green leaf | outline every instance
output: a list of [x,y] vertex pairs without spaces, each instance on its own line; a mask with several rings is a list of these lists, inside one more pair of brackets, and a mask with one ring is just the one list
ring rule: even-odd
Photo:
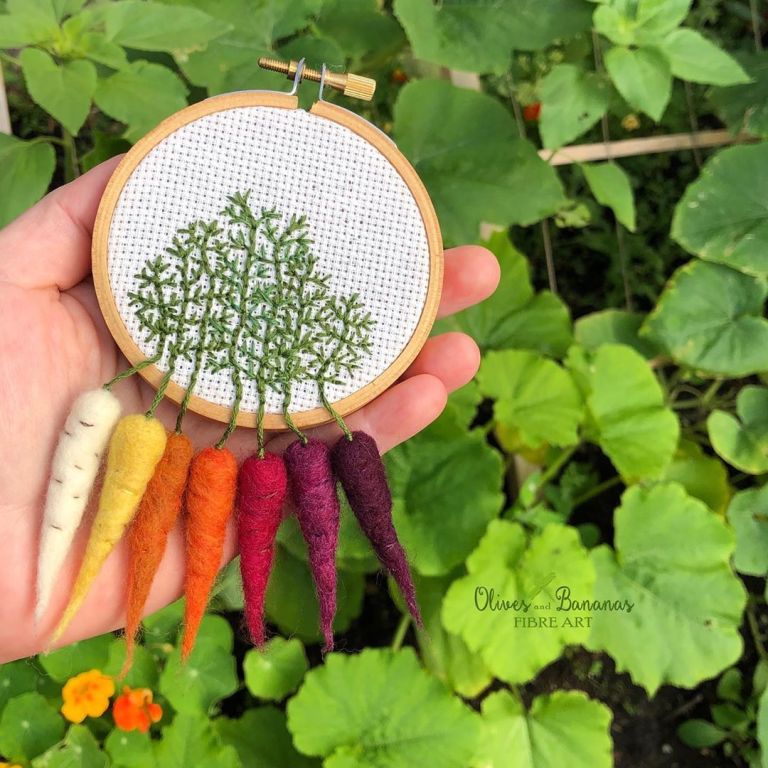
[[18,762],[30,760],[39,755],[62,738],[65,730],[65,721],[41,694],[34,692],[29,692],[10,700],[5,707],[0,718],[0,753],[10,760]]
[[[756,720],[756,734],[758,743],[763,751],[763,755],[768,755],[768,688],[766,688],[760,696]],[[763,768],[767,765],[764,759],[762,763]]]
[[100,748],[96,740],[87,727],[82,725],[72,725],[61,743],[54,746],[34,760],[32,764],[33,768],[106,768],[109,764],[107,756]]
[[633,191],[628,176],[619,166],[612,162],[586,164],[581,166],[588,184],[598,203],[611,209],[619,222],[632,232],[636,230],[636,219],[634,197]]
[[128,67],[129,63],[124,48],[104,38],[102,34],[95,32],[85,32],[77,39],[77,44],[82,54],[93,61],[111,68],[120,70]]
[[531,448],[536,448],[546,443],[563,447],[576,444],[578,440],[578,429],[583,417],[583,405],[581,396],[570,374],[554,362],[528,351],[509,350],[498,352],[490,352],[484,358],[476,378],[482,395],[494,399],[494,417],[499,424],[519,431],[522,441]]
[[702,500],[716,513],[724,515],[730,501],[731,493],[726,466],[717,458],[705,454],[700,445],[692,441],[681,440],[674,458],[663,474],[662,479],[677,482],[684,486],[688,494]]
[[51,181],[55,167],[55,152],[50,144],[41,142],[26,142],[4,134],[0,134],[0,227],[4,226],[37,201],[45,194]]
[[144,618],[142,623],[145,644],[173,644],[176,640],[184,612],[184,599],[179,599],[160,610]]
[[79,131],[89,113],[97,79],[95,66],[88,61],[78,60],[57,64],[49,54],[39,49],[25,48],[19,58],[28,91],[33,100],[60,122],[71,134],[76,135]]
[[228,623],[221,617],[208,615],[203,619],[195,646],[187,661],[183,664],[178,647],[171,653],[159,680],[159,689],[177,712],[193,715],[199,712],[207,713],[215,703],[235,692],[239,686],[232,652],[233,636]]
[[0,48],[6,48],[13,49],[48,42],[54,40],[58,31],[58,20],[52,4],[46,0],[10,0],[7,7],[8,14],[0,15]]
[[462,432],[448,441],[430,429],[387,453],[386,459],[393,499],[393,519],[400,539],[415,570],[428,577],[447,573],[463,561],[481,538],[489,521],[498,515],[503,505],[502,480],[503,469],[501,455],[488,444],[482,431]]
[[512,50],[537,50],[545,48],[557,39],[572,37],[590,28],[591,6],[582,0],[518,0],[513,4],[484,2],[480,0],[435,5],[431,0],[395,0],[394,11],[407,33],[416,57],[448,67],[476,72],[504,72],[509,66]]
[[109,734],[105,740],[104,747],[115,765],[124,768],[155,768],[156,764],[154,757],[151,738],[149,733],[143,734],[136,730],[130,732],[114,729]]
[[217,718],[212,722],[222,742],[235,748],[245,768],[319,768],[319,762],[299,754],[294,747],[287,727],[285,714],[271,705],[247,710],[239,719]]
[[157,765],[163,768],[190,768],[190,766],[216,766],[216,768],[242,768],[235,747],[222,745],[213,727],[213,721],[200,714],[189,714],[181,713],[176,715],[172,724],[162,729],[163,736],[156,749]]
[[733,558],[734,568],[742,573],[758,576],[765,576],[768,572],[768,485],[737,493],[733,498],[728,509],[728,519],[734,531],[736,539],[736,546]]
[[605,53],[605,66],[616,88],[630,106],[645,113],[658,122],[661,118],[670,99],[672,79],[670,65],[664,54],[656,48],[646,47],[632,49],[622,46],[616,46]]
[[728,736],[728,732],[718,727],[712,723],[702,719],[692,719],[684,722],[677,728],[677,734],[681,741],[691,747],[697,749],[716,746],[725,740]]
[[413,164],[429,190],[437,211],[446,241],[456,243],[476,240],[481,221],[505,226],[515,224],[531,224],[555,212],[564,201],[563,190],[554,169],[538,157],[535,147],[529,142],[514,138],[516,130],[512,116],[499,102],[486,94],[459,88],[440,80],[415,80],[402,87],[394,109],[394,131],[399,147]]
[[437,332],[460,330],[470,335],[477,343],[482,351],[507,348],[530,349],[554,356],[562,356],[573,341],[569,309],[558,297],[546,290],[534,295],[527,259],[514,246],[505,232],[498,232],[483,244],[494,252],[499,262],[501,277],[497,290],[488,299],[435,324]]
[[324,757],[324,768],[410,768],[417,765],[428,765],[432,768],[465,768],[476,747],[479,735],[478,717],[420,666],[412,649],[405,649],[396,653],[386,650],[366,649],[357,655],[333,654],[327,655],[325,664],[310,671],[297,695],[287,705],[288,725],[298,749],[305,754]]
[[618,45],[653,44],[658,42],[685,20],[690,8],[692,0],[617,0],[617,2],[608,2],[595,10],[593,21],[596,30]]
[[[121,679],[121,684],[127,685],[133,688],[147,688],[154,689],[157,684],[159,673],[157,661],[150,651],[142,645],[137,644],[134,649],[133,663],[127,675]],[[124,638],[118,638],[113,640],[109,648],[108,660],[101,670],[106,674],[116,678],[120,674],[125,660],[126,652],[126,643]]]
[[663,40],[661,47],[670,64],[672,75],[687,81],[722,86],[741,84],[749,82],[750,78],[737,61],[719,47],[694,30],[687,28],[674,31]]
[[680,428],[676,415],[664,405],[664,392],[646,360],[631,348],[621,345],[607,344],[601,346],[595,355],[591,373],[591,393],[587,402],[596,427],[600,446],[626,481],[630,482],[641,478],[658,477],[670,462],[677,446]]
[[465,698],[475,698],[492,682],[492,675],[480,657],[470,651],[461,637],[447,632],[442,625],[441,614],[444,595],[456,576],[455,572],[448,576],[431,578],[416,576],[414,580],[424,624],[424,629],[416,628],[416,635],[421,657],[426,668],[440,680],[461,696]]
[[283,699],[298,687],[308,668],[308,662],[301,641],[296,638],[286,639],[279,637],[274,637],[261,648],[251,650],[246,653],[243,663],[243,668],[246,687],[256,697],[278,701]]
[[58,24],[64,17],[77,12],[85,4],[85,0],[8,0],[7,6],[10,13],[15,16],[35,16],[44,19],[52,24]]
[[540,129],[543,143],[546,148],[554,149],[564,145],[586,132],[607,112],[609,101],[608,84],[598,77],[570,64],[560,64],[555,66],[539,84],[538,90],[541,102]]
[[58,650],[45,654],[41,654],[39,658],[40,663],[49,676],[56,682],[64,683],[70,678],[80,673],[94,669],[101,670],[107,663],[111,646],[115,638],[110,634],[100,636],[73,643]]
[[734,667],[725,671],[718,681],[716,692],[719,699],[738,704],[743,704],[742,690],[743,686],[743,676],[741,672],[738,668]]
[[[471,651],[479,653],[489,670],[501,680],[514,684],[528,682],[542,669],[560,656],[567,645],[583,643],[589,634],[587,610],[577,617],[569,612],[564,614],[558,610],[558,590],[565,587],[575,599],[590,600],[594,581],[594,569],[574,527],[551,523],[528,540],[522,525],[502,520],[492,521],[480,544],[467,560],[468,575],[452,584],[443,602],[442,621],[448,631],[461,636]],[[505,601],[505,609],[499,609],[500,601]]]
[[768,322],[762,316],[767,290],[763,281],[724,266],[695,260],[678,269],[668,282],[656,306],[644,323],[642,333],[662,345],[677,362],[705,372],[737,377],[768,370]]
[[81,163],[83,171],[87,171],[105,161],[119,154],[126,152],[130,149],[130,144],[123,138],[96,130],[92,130],[91,135],[93,142],[93,148],[81,156]]
[[645,317],[641,314],[624,310],[608,309],[580,317],[575,323],[574,330],[575,341],[588,351],[594,352],[603,344],[622,344],[632,348],[648,360],[659,355],[659,349],[651,340],[641,337],[639,332]]
[[768,144],[755,144],[728,148],[715,155],[705,166],[697,180],[690,185],[676,207],[672,227],[672,237],[689,251],[706,260],[725,264],[750,274],[768,276],[768,177],[760,171],[768,162]]
[[31,659],[22,659],[0,665],[0,714],[8,701],[23,693],[36,691],[42,678],[41,674],[33,664]]
[[[284,547],[279,545],[266,596],[266,615],[284,634],[297,637],[307,643],[317,642],[321,639],[315,590],[308,565],[302,560],[292,556]],[[337,572],[337,611],[334,622],[334,632],[338,634],[346,631],[362,609],[364,579],[361,573],[346,571],[339,568]]]
[[135,142],[169,115],[180,110],[186,106],[187,89],[184,84],[174,72],[164,66],[139,60],[134,62],[126,69],[118,72],[99,82],[94,98],[97,105],[104,112],[128,126],[124,137],[129,141]]
[[768,136],[768,52],[754,54],[743,53],[734,55],[752,81],[747,84],[711,89],[709,97],[717,112],[732,133],[744,132],[764,138]]
[[618,671],[628,671],[633,681],[653,695],[661,684],[667,683],[681,687],[692,687],[730,666],[741,656],[743,646],[739,630],[746,597],[743,585],[730,569],[729,559],[734,547],[733,534],[721,518],[675,483],[663,483],[647,488],[636,486],[626,490],[614,517],[615,552],[604,544],[591,551],[591,556],[597,571],[594,595],[596,601],[627,601],[632,604],[631,612],[605,610],[594,613],[588,646],[593,650],[605,650],[615,659]]
[[485,698],[482,705],[484,739],[474,765],[478,768],[554,768],[610,768],[613,764],[610,732],[611,710],[602,703],[590,699],[582,691],[560,691],[535,697],[528,712],[518,697],[507,691],[498,691]]
[[727,462],[738,469],[751,474],[762,474],[768,470],[768,388],[754,386],[748,386],[741,389],[737,398],[736,409],[738,418],[724,411],[714,410],[707,419],[707,427],[712,447]]
[[229,30],[230,26],[194,8],[179,6],[172,8],[158,2],[143,2],[139,0],[118,0],[100,8],[106,27],[106,39],[123,46],[144,51],[162,51],[176,53],[198,49]]

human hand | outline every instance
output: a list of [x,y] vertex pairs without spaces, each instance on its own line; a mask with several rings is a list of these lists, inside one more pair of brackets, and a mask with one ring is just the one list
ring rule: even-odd
[[[116,157],[55,191],[0,232],[0,663],[44,650],[52,630],[66,603],[87,538],[89,525],[85,519],[58,583],[45,619],[38,627],[33,622],[34,591],[40,525],[51,457],[67,413],[79,393],[97,387],[128,366],[109,333],[100,312],[90,274],[91,231],[102,192],[118,161]],[[369,432],[384,452],[417,433],[441,414],[448,393],[470,381],[478,368],[480,354],[473,340],[461,333],[448,333],[429,339],[410,368],[395,385],[347,419],[350,428]],[[122,541],[108,558],[81,609],[61,640],[62,645],[124,626],[127,549]],[[495,289],[500,274],[495,257],[482,247],[466,246],[447,250],[440,316],[448,315],[482,300]],[[177,598],[182,592],[184,565],[183,533],[179,525],[172,533],[145,610],[149,614]],[[155,392],[141,377],[133,377],[114,387],[125,414],[146,411]],[[213,444],[220,437],[222,425],[189,412],[183,428],[197,448]],[[240,459],[254,451],[254,431],[238,429],[227,444]],[[174,425],[177,406],[165,401],[155,414],[170,428]],[[315,436],[336,439],[338,428],[330,424],[310,431]],[[273,437],[268,448],[280,451],[291,439],[285,435]],[[235,552],[234,528],[230,526],[226,548],[227,561]]]

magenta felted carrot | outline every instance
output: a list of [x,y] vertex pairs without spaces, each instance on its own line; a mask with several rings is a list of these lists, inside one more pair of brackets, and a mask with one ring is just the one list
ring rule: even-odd
[[324,652],[333,650],[333,621],[336,609],[336,555],[340,518],[340,507],[330,457],[330,451],[326,444],[318,440],[309,438],[306,442],[298,440],[291,444],[285,452],[285,459],[298,521],[307,544],[310,568],[314,579],[319,606],[321,628],[325,641]]
[[287,489],[286,467],[282,457],[267,452],[263,457],[256,455],[249,457],[242,465],[239,476],[238,533],[245,602],[245,615],[252,642],[258,646],[264,644],[264,603],[266,590],[275,555],[275,539],[282,517],[282,509]]
[[414,585],[404,550],[399,541],[392,520],[392,499],[386,475],[386,471],[375,441],[370,435],[360,431],[351,432],[351,439],[346,435],[341,437],[333,448],[332,457],[334,470],[343,487],[350,505],[363,531],[371,543],[381,563],[394,578],[413,617],[419,626],[423,624],[416,598]]

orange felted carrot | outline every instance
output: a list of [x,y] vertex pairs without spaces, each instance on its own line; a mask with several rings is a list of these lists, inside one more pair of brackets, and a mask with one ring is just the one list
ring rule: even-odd
[[135,638],[152,583],[165,551],[168,536],[178,520],[193,451],[191,441],[181,433],[174,433],[169,436],[164,453],[148,485],[128,534],[130,557],[128,581],[125,639],[126,643],[126,655],[121,677],[128,673],[132,663]]
[[185,661],[192,650],[214,581],[221,564],[227,526],[233,511],[236,497],[238,468],[235,456],[226,448],[209,447],[200,452],[192,461],[189,474],[186,502],[187,515],[186,524],[186,569],[185,586],[186,606],[181,655]]

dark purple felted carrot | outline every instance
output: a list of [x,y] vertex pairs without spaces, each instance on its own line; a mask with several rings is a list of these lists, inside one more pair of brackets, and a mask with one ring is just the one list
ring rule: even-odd
[[305,443],[299,440],[291,444],[285,452],[285,460],[298,521],[307,544],[310,567],[315,584],[319,607],[321,629],[325,640],[324,652],[333,650],[333,621],[336,609],[336,555],[340,518],[340,507],[330,457],[330,451],[326,444],[316,439],[310,439]]
[[249,457],[242,465],[239,476],[238,528],[241,565],[245,602],[245,615],[252,642],[259,647],[264,643],[264,603],[266,590],[275,555],[275,539],[282,517],[282,509],[287,489],[287,477],[285,464],[282,457],[267,452],[262,458],[256,455]]
[[343,435],[335,445],[332,452],[333,467],[362,530],[370,541],[381,563],[394,578],[413,617],[419,626],[423,624],[415,593],[415,589],[405,553],[399,541],[392,520],[392,499],[385,468],[375,441],[370,435],[360,431],[354,431],[351,439]]

